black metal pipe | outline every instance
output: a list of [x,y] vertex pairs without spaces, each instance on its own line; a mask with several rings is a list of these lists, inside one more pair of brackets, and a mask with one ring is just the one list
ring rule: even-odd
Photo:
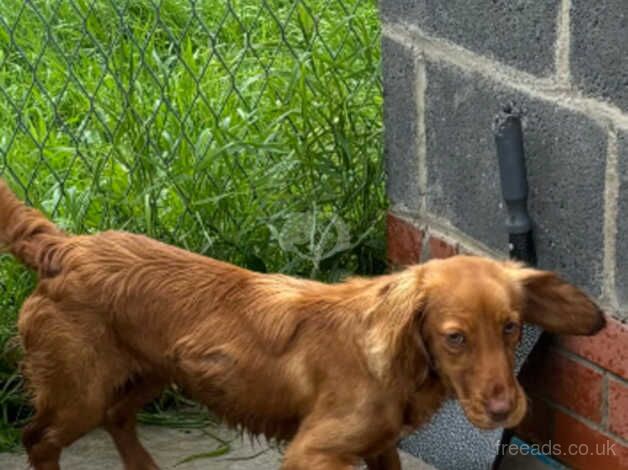
[[517,113],[513,112],[511,107],[507,107],[497,118],[494,130],[502,193],[506,206],[508,214],[506,225],[509,236],[509,245],[510,257],[524,262],[530,265],[536,265],[536,255],[532,233],[532,222],[527,210],[528,188],[521,121]]
[[[513,106],[508,106],[497,116],[494,131],[502,194],[507,210],[506,226],[509,236],[509,255],[511,259],[522,261],[533,266],[537,264],[536,253],[533,237],[533,231],[532,221],[527,210],[528,186],[521,120],[517,112],[513,112]],[[506,449],[514,434],[512,430],[505,429],[500,440],[498,453],[492,467],[493,470],[499,470],[504,457]]]

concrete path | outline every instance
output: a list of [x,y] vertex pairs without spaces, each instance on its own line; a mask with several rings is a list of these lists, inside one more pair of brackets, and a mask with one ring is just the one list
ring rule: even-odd
[[[226,428],[211,429],[211,433],[219,438],[230,442],[230,450],[222,455],[218,456],[193,459],[185,463],[183,460],[208,453],[222,446],[219,442],[200,430],[180,430],[163,427],[143,426],[140,430],[141,439],[162,469],[193,470],[271,470],[279,468],[281,456],[277,450],[269,448],[266,443],[252,444],[248,438],[242,439]],[[61,466],[63,470],[122,470],[119,458],[109,436],[103,431],[99,429],[79,440],[62,454]],[[24,453],[0,453],[0,469],[20,470],[28,468]],[[410,455],[402,452],[403,470],[435,470],[433,467]]]

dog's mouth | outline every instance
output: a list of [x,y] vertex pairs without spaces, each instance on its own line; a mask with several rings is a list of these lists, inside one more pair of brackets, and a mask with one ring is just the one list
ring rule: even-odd
[[527,411],[527,401],[524,392],[518,388],[514,402],[510,408],[499,413],[491,412],[488,410],[485,402],[481,400],[466,399],[460,398],[459,400],[466,416],[469,421],[476,427],[487,430],[498,428],[511,428],[517,426],[523,419]]
[[[517,426],[522,420],[525,414],[525,411],[518,411],[523,407],[518,407],[509,414],[502,417],[496,418],[484,412],[479,412],[474,409],[470,409],[463,406],[465,414],[471,423],[478,428],[488,430],[498,428],[511,428]],[[525,410],[525,406],[522,408]]]

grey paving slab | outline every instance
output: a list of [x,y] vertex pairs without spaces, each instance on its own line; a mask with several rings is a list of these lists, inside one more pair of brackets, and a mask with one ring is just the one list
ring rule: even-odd
[[[180,462],[189,457],[210,452],[220,445],[201,430],[184,430],[159,427],[145,426],[140,429],[140,435],[143,443],[163,470],[173,469],[182,470],[254,470],[279,469],[281,458],[280,452],[264,443],[253,443],[247,438],[242,439],[232,432],[224,428],[212,429],[211,432],[223,439],[231,440],[231,450],[223,456],[208,458],[200,458],[184,463]],[[122,470],[122,466],[109,436],[100,429],[92,432],[75,443],[62,454],[61,466],[62,470]],[[14,470],[28,469],[25,453],[0,453],[0,469]],[[402,451],[403,470],[436,470],[432,467],[420,460]]]

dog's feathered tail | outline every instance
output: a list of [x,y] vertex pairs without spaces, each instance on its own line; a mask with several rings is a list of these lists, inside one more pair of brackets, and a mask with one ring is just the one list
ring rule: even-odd
[[50,253],[66,236],[60,229],[38,210],[27,206],[24,202],[17,197],[4,181],[0,179],[0,244],[26,265],[38,271],[49,271],[51,267]]

